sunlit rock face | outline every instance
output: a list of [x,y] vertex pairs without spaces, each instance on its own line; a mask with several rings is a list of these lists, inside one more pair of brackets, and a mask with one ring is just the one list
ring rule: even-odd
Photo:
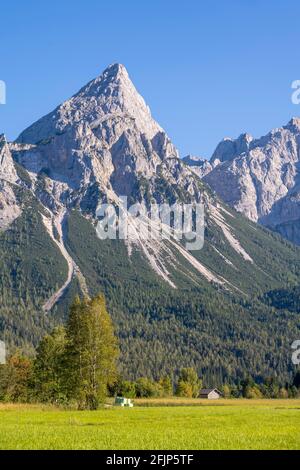
[[14,190],[14,186],[16,185],[18,178],[10,150],[8,144],[4,135],[0,135],[0,230],[6,229],[21,213],[21,208],[17,200]]
[[70,190],[78,190],[94,183],[103,191],[112,190],[118,194],[131,195],[140,176],[147,179],[154,177],[166,163],[166,159],[178,159],[178,152],[164,131],[152,117],[149,108],[132,83],[124,66],[119,64],[114,64],[106,69],[104,73],[84,87],[78,93],[24,131],[19,137],[15,146],[15,158],[32,173],[46,172],[50,178],[67,184]]
[[249,134],[244,134],[236,140],[228,139],[223,140],[217,147],[210,162],[211,170],[203,176],[204,181],[208,183],[224,201],[251,219],[274,229],[290,240],[298,244],[300,243],[300,189],[299,185],[300,133],[300,118],[293,118],[286,126],[273,130],[265,136],[259,139],[253,139]]

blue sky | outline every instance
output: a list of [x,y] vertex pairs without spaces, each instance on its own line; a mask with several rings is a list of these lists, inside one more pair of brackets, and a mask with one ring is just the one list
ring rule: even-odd
[[300,78],[300,2],[285,0],[219,0],[211,1],[189,0],[113,0],[54,0],[48,1],[26,0],[4,0],[1,4],[0,42],[1,46],[0,77],[7,85],[7,105],[0,105],[0,132],[5,132],[9,139],[14,139],[27,126],[51,110],[104,70],[109,63],[120,62],[126,66],[133,81],[150,106],[154,116],[168,133],[183,156],[189,153],[209,157],[219,141],[226,136],[236,136],[246,131],[258,136],[284,124],[293,116],[300,115],[300,107],[291,103],[291,82]]

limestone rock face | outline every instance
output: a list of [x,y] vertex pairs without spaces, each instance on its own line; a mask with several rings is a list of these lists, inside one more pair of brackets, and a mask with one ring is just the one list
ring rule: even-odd
[[0,229],[5,229],[20,215],[21,211],[14,192],[14,186],[18,179],[11,153],[7,142],[4,135],[0,135]]
[[2,180],[6,180],[7,182],[14,183],[17,181],[17,175],[12,157],[9,146],[4,135],[0,135],[0,179]]
[[208,183],[225,202],[244,214],[253,221],[261,223],[276,230],[293,242],[300,244],[300,194],[299,179],[300,157],[300,118],[293,118],[286,126],[273,130],[265,136],[259,139],[254,139],[247,134],[243,134],[237,140],[225,139],[218,145],[210,161],[211,170],[202,176],[204,181]]
[[165,159],[173,158],[179,160],[178,152],[164,131],[152,117],[149,108],[132,83],[124,66],[119,64],[114,64],[106,69],[104,73],[79,91],[76,95],[24,131],[17,140],[14,150],[15,159],[29,171],[36,174],[45,173],[54,181],[67,184],[68,194],[64,191],[63,197],[72,200],[72,192],[80,190],[83,194],[88,186],[96,185],[103,194],[113,190],[120,195],[132,195],[140,176],[147,179],[155,176]]
[[248,150],[252,140],[253,140],[252,136],[248,134],[242,134],[235,140],[228,138],[223,139],[218,145],[215,151],[212,156],[211,161],[215,167],[219,163],[231,160],[237,155],[244,152]]
[[138,127],[140,133],[151,139],[162,130],[155,121],[151,119],[151,113],[143,98],[139,95],[129,77],[125,67],[120,64],[113,64],[106,69],[102,75],[90,82],[71,98],[59,106],[55,110],[32,125],[21,134],[18,141],[22,143],[37,143],[61,133],[78,123],[87,123],[96,132],[101,130],[102,137],[107,141],[114,139],[120,134],[126,125],[125,121],[134,121]]

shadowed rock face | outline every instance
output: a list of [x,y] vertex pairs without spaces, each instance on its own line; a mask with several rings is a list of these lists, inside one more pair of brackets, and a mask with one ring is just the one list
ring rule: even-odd
[[224,201],[252,220],[274,229],[293,242],[300,244],[300,232],[299,228],[300,216],[300,188],[299,184],[300,152],[300,118],[293,118],[286,126],[272,131],[261,139],[254,139],[245,133],[236,140],[226,139],[218,145],[210,162],[211,170],[203,176],[204,181],[208,183]]
[[211,171],[213,167],[211,163],[206,159],[199,157],[188,155],[182,159],[184,163],[190,167],[193,171],[196,174],[201,178],[202,178]]

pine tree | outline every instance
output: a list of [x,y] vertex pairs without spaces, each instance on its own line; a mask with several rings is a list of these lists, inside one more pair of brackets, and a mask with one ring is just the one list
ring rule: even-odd
[[64,385],[64,370],[65,366],[64,362],[66,343],[66,332],[64,327],[56,327],[50,335],[46,335],[41,341],[37,349],[37,354],[34,363],[34,386],[36,395],[39,401],[46,402],[57,402],[65,400]]

